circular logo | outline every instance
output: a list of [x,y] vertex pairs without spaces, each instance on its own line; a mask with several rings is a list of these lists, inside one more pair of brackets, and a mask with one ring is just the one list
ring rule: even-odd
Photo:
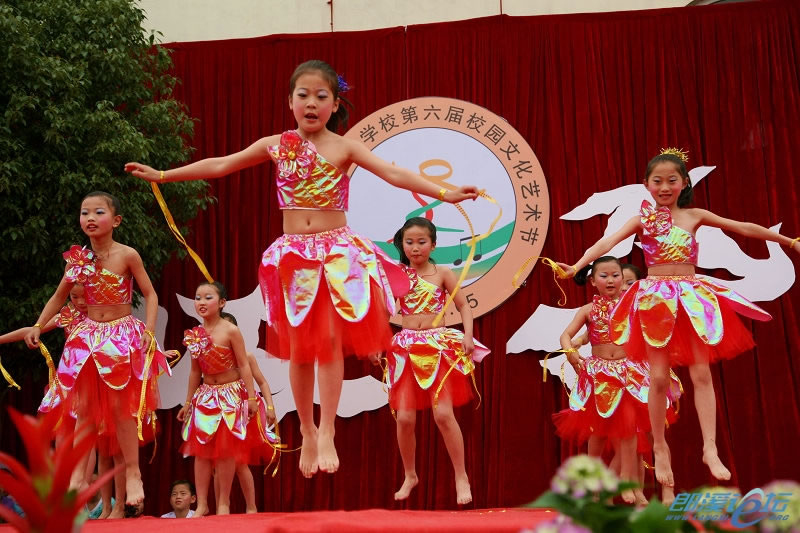
[[[496,308],[516,291],[511,280],[527,259],[540,254],[548,230],[550,204],[547,183],[534,152],[520,134],[503,119],[484,108],[468,102],[448,98],[424,97],[399,102],[372,113],[349,130],[345,136],[361,141],[375,154],[385,160],[418,173],[436,184],[475,185],[496,200],[496,204],[483,199],[461,203],[477,236],[486,233],[495,219],[503,212],[490,234],[477,243],[472,263],[460,290],[472,309],[473,316],[478,317]],[[359,186],[351,188],[348,222],[355,230],[371,239],[392,258],[398,259],[399,255],[392,243],[393,236],[408,218],[419,216],[428,218],[437,228],[437,245],[431,255],[436,264],[448,266],[459,276],[467,261],[472,234],[468,221],[453,205],[394,187],[355,164],[349,172]],[[447,325],[460,323],[460,315],[452,303],[444,316]],[[537,262],[531,261],[519,275],[524,280]]]

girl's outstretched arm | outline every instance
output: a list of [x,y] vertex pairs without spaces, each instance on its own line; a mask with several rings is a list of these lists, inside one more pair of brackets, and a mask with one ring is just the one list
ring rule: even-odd
[[628,220],[618,231],[599,240],[589,248],[585,252],[579,261],[573,265],[568,265],[564,263],[557,263],[566,273],[570,277],[574,276],[579,270],[593,262],[593,261],[609,252],[615,245],[634,234],[639,230],[641,226],[640,217],[637,215]]
[[374,155],[365,145],[358,141],[347,139],[350,160],[394,186],[434,198],[438,198],[449,203],[455,203],[470,199],[476,199],[478,195],[478,188],[470,185],[461,186],[454,190],[446,190],[442,198],[440,194],[442,187],[407,169],[395,166]]
[[210,179],[222,177],[242,169],[257,165],[269,159],[268,146],[277,144],[280,139],[279,135],[262,138],[243,150],[225,156],[208,158],[177,168],[164,171],[162,180],[161,172],[147,165],[135,162],[128,162],[123,169],[133,175],[151,182],[161,183],[166,182]]
[[789,238],[760,225],[752,223],[738,221],[721,217],[709,211],[701,209],[695,209],[699,216],[699,225],[705,225],[733,232],[747,237],[776,242],[788,246],[792,245],[794,250],[800,253],[800,241]]
[[[16,330],[2,335],[0,335],[0,344],[5,344],[14,342],[23,341],[28,333],[31,331],[32,327],[28,326]],[[41,329],[41,333],[49,332],[57,327],[56,320],[57,322],[57,316],[53,316]]]

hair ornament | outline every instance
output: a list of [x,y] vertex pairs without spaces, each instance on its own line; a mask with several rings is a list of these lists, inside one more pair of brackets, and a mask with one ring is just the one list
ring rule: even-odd
[[338,91],[339,93],[343,93],[348,92],[351,88],[345,79],[342,75],[337,75],[338,81]]
[[662,148],[659,155],[670,155],[674,156],[678,158],[685,163],[689,162],[688,161],[688,152],[678,148],[671,147],[667,148]]

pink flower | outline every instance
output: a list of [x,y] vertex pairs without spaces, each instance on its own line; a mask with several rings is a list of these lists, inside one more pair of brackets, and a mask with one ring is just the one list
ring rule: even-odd
[[281,178],[287,178],[295,175],[299,178],[305,178],[313,167],[316,157],[316,153],[314,145],[308,141],[304,141],[296,131],[292,130],[282,134],[277,156],[277,165]]
[[84,319],[84,315],[70,303],[62,308],[56,319],[56,324],[60,327],[65,328],[69,328]]
[[67,267],[65,273],[65,278],[72,283],[79,283],[84,284],[96,274],[95,256],[92,250],[78,245],[73,245],[69,251],[63,253],[63,256],[67,263]]
[[656,209],[646,200],[642,202],[640,214],[642,226],[651,234],[662,234],[668,232],[672,225],[672,221],[670,211],[668,207],[661,207]]
[[184,336],[183,343],[194,358],[196,358],[206,350],[210,346],[212,339],[205,329],[201,326],[197,326],[184,332]]

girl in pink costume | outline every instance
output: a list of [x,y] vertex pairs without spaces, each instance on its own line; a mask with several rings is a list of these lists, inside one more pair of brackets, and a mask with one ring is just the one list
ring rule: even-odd
[[258,412],[259,401],[254,392],[253,379],[247,359],[243,338],[238,327],[220,316],[220,312],[225,303],[227,293],[220,282],[202,283],[196,290],[195,309],[203,320],[203,324],[185,332],[184,341],[191,356],[191,367],[186,401],[176,417],[183,422],[182,435],[185,442],[181,449],[184,456],[195,456],[195,478],[197,505],[194,516],[201,517],[208,513],[208,491],[213,467],[216,469],[219,491],[217,495],[217,515],[229,514],[231,484],[237,463],[247,463],[252,445],[248,438],[248,423],[250,418]]
[[433,416],[444,440],[454,468],[458,504],[463,505],[472,501],[469,481],[465,470],[463,437],[452,407],[462,405],[472,399],[471,382],[475,366],[472,360],[481,361],[490,351],[472,338],[473,321],[470,307],[461,293],[456,293],[454,302],[461,315],[464,332],[451,328],[433,326],[434,318],[443,310],[447,293],[454,290],[458,279],[450,269],[433,264],[429,258],[436,244],[436,228],[427,218],[415,217],[408,220],[393,238],[411,285],[410,291],[399,299],[403,329],[393,337],[388,357],[387,381],[390,407],[396,412],[397,438],[405,473],[403,485],[395,494],[395,500],[405,500],[418,482],[415,465],[416,440],[415,435],[416,410],[433,407]]
[[[344,170],[356,163],[395,186],[453,203],[477,197],[477,189],[471,185],[448,191],[418,175],[379,159],[362,143],[336,135],[337,126],[345,123],[348,115],[339,95],[346,87],[329,64],[314,59],[297,66],[289,81],[288,105],[297,123],[297,129],[262,138],[238,153],[204,160],[163,172],[138,163],[128,163],[125,168],[135,176],[154,182],[218,178],[270,160],[275,161],[278,201],[283,213],[283,234],[264,252],[258,276],[266,306],[267,323],[277,332],[280,343],[279,357],[290,360],[290,380],[303,436],[299,470],[308,478],[320,469],[331,474],[340,467],[334,443],[334,423],[343,380],[343,355],[352,354],[364,357],[387,350],[392,335],[386,317],[394,312],[394,300],[389,283],[390,277],[402,275],[387,266],[386,258],[373,243],[348,228],[345,213],[348,207],[349,177]],[[316,427],[313,410],[315,362],[319,365],[320,425]]]
[[800,252],[798,242],[761,226],[723,218],[705,210],[687,207],[691,201],[692,191],[684,153],[670,148],[652,159],[645,172],[644,183],[656,205],[643,201],[640,214],[626,222],[621,229],[595,243],[574,266],[559,263],[569,277],[633,233],[639,236],[648,269],[648,277],[635,283],[620,300],[610,315],[610,337],[615,344],[624,344],[629,357],[649,360],[651,373],[651,385],[648,405],[654,443],[656,478],[663,485],[674,486],[668,446],[664,437],[669,370],[672,365],[688,365],[695,392],[695,403],[703,437],[703,459],[716,479],[727,480],[731,474],[719,459],[716,443],[716,402],[709,364],[715,361],[730,358],[754,346],[751,334],[742,324],[736,313],[758,320],[770,320],[770,315],[729,288],[695,275],[698,250],[695,232],[702,225],[728,230],[746,236],[783,243]]
[[[97,444],[108,446],[102,455],[111,456],[121,452],[125,465],[126,515],[138,515],[142,513],[144,496],[138,459],[137,419],[140,424],[151,421],[158,404],[157,376],[160,368],[170,371],[165,356],[158,347],[153,335],[158,305],[157,297],[138,252],[113,240],[113,231],[122,221],[120,202],[113,196],[104,192],[91,192],[82,202],[80,216],[81,229],[90,238],[91,248],[75,246],[63,254],[67,262],[64,277],[25,339],[30,348],[38,347],[42,326],[54,316],[75,284],[83,284],[88,316],[74,327],[68,335],[57,372],[58,390],[47,391],[62,396],[65,408],[77,412],[76,428],[87,427],[101,437]],[[146,301],[146,325],[131,315],[131,304],[134,278]],[[70,485],[76,489],[84,482],[83,467],[88,455],[75,471]]]

